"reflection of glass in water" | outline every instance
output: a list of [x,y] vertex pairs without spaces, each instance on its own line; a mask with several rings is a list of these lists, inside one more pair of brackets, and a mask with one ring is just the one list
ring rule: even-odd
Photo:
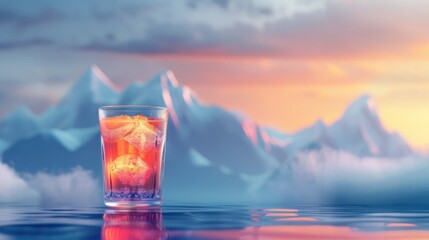
[[161,211],[131,212],[110,210],[106,210],[104,216],[103,215],[104,222],[101,235],[103,240],[124,239],[132,239],[155,240],[159,240],[168,238],[166,232],[164,232],[162,222],[162,215]]

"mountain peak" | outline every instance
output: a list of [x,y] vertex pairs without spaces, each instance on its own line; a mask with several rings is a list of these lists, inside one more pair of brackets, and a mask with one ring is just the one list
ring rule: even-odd
[[325,122],[321,119],[320,118],[318,119],[317,120],[315,124],[316,126],[321,127],[326,127],[326,126]]
[[351,103],[349,107],[347,109],[344,114],[345,117],[354,118],[358,118],[362,116],[363,115],[368,116],[372,116],[378,119],[378,115],[376,109],[376,105],[374,100],[370,95],[366,94],[364,94]]
[[179,86],[181,84],[179,84],[177,79],[174,74],[171,70],[167,69],[168,70],[164,70],[155,75],[152,79],[148,81],[148,85],[149,84],[164,86],[171,86],[175,88]]
[[294,136],[295,140],[291,145],[291,149],[300,149],[295,151],[301,151],[304,149],[313,149],[322,146],[326,146],[330,148],[348,152],[358,156],[397,157],[401,157],[413,154],[413,152],[406,142],[398,135],[390,133],[384,128],[378,115],[375,109],[375,104],[373,98],[369,95],[365,94],[353,101],[344,113],[342,117],[329,126],[324,125],[322,121],[317,121],[314,125],[299,132]]
[[64,100],[74,102],[77,96],[90,95],[94,95],[95,99],[102,98],[105,96],[111,97],[119,92],[118,88],[96,65],[91,65],[85,72],[82,76],[74,85],[68,93]]
[[91,65],[82,76],[73,86],[62,100],[59,105],[63,108],[74,108],[70,106],[78,105],[90,99],[95,102],[100,103],[105,103],[114,101],[118,98],[119,91],[118,87],[95,65]]
[[34,118],[34,114],[33,113],[29,108],[25,106],[21,106],[13,112],[8,115],[7,115],[5,119],[10,118]]
[[179,86],[179,83],[175,75],[172,71],[168,69],[167,71],[166,69],[163,73],[167,79],[167,80],[171,85],[175,87]]
[[90,85],[92,88],[101,85],[107,86],[109,88],[114,91],[118,91],[118,87],[110,80],[98,66],[94,65],[91,65],[86,71],[77,84],[78,85],[79,83],[83,83],[86,85]]

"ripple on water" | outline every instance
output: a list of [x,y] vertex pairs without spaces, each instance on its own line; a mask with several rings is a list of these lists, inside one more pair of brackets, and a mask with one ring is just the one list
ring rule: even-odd
[[176,238],[185,239],[232,239],[244,237],[251,239],[263,238],[272,239],[285,239],[333,238],[346,239],[350,238],[365,239],[401,239],[429,239],[429,212],[425,210],[413,209],[396,209],[390,210],[359,207],[345,207],[341,208],[325,207],[259,207],[232,205],[204,206],[173,206],[169,205],[157,210],[143,211],[121,211],[102,208],[48,208],[5,206],[0,207],[0,239],[101,239],[172,239]]

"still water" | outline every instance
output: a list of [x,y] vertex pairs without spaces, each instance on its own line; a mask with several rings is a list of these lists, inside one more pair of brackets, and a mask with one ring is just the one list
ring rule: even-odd
[[141,211],[137,212],[116,211],[102,207],[90,208],[45,208],[4,206],[0,207],[0,240],[9,239],[125,239],[149,239],[153,240],[164,239],[250,239],[429,239],[429,208],[377,208],[355,207],[290,207],[211,206],[165,206],[160,210]]

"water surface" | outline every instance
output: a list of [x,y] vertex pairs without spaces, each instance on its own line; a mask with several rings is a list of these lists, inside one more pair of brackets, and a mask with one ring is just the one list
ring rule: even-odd
[[165,206],[160,210],[140,211],[136,212],[118,211],[102,207],[88,208],[47,208],[8,206],[2,205],[0,209],[0,239],[134,239],[429,239],[429,210],[424,208],[386,208],[346,207],[278,206],[274,207],[234,206]]

